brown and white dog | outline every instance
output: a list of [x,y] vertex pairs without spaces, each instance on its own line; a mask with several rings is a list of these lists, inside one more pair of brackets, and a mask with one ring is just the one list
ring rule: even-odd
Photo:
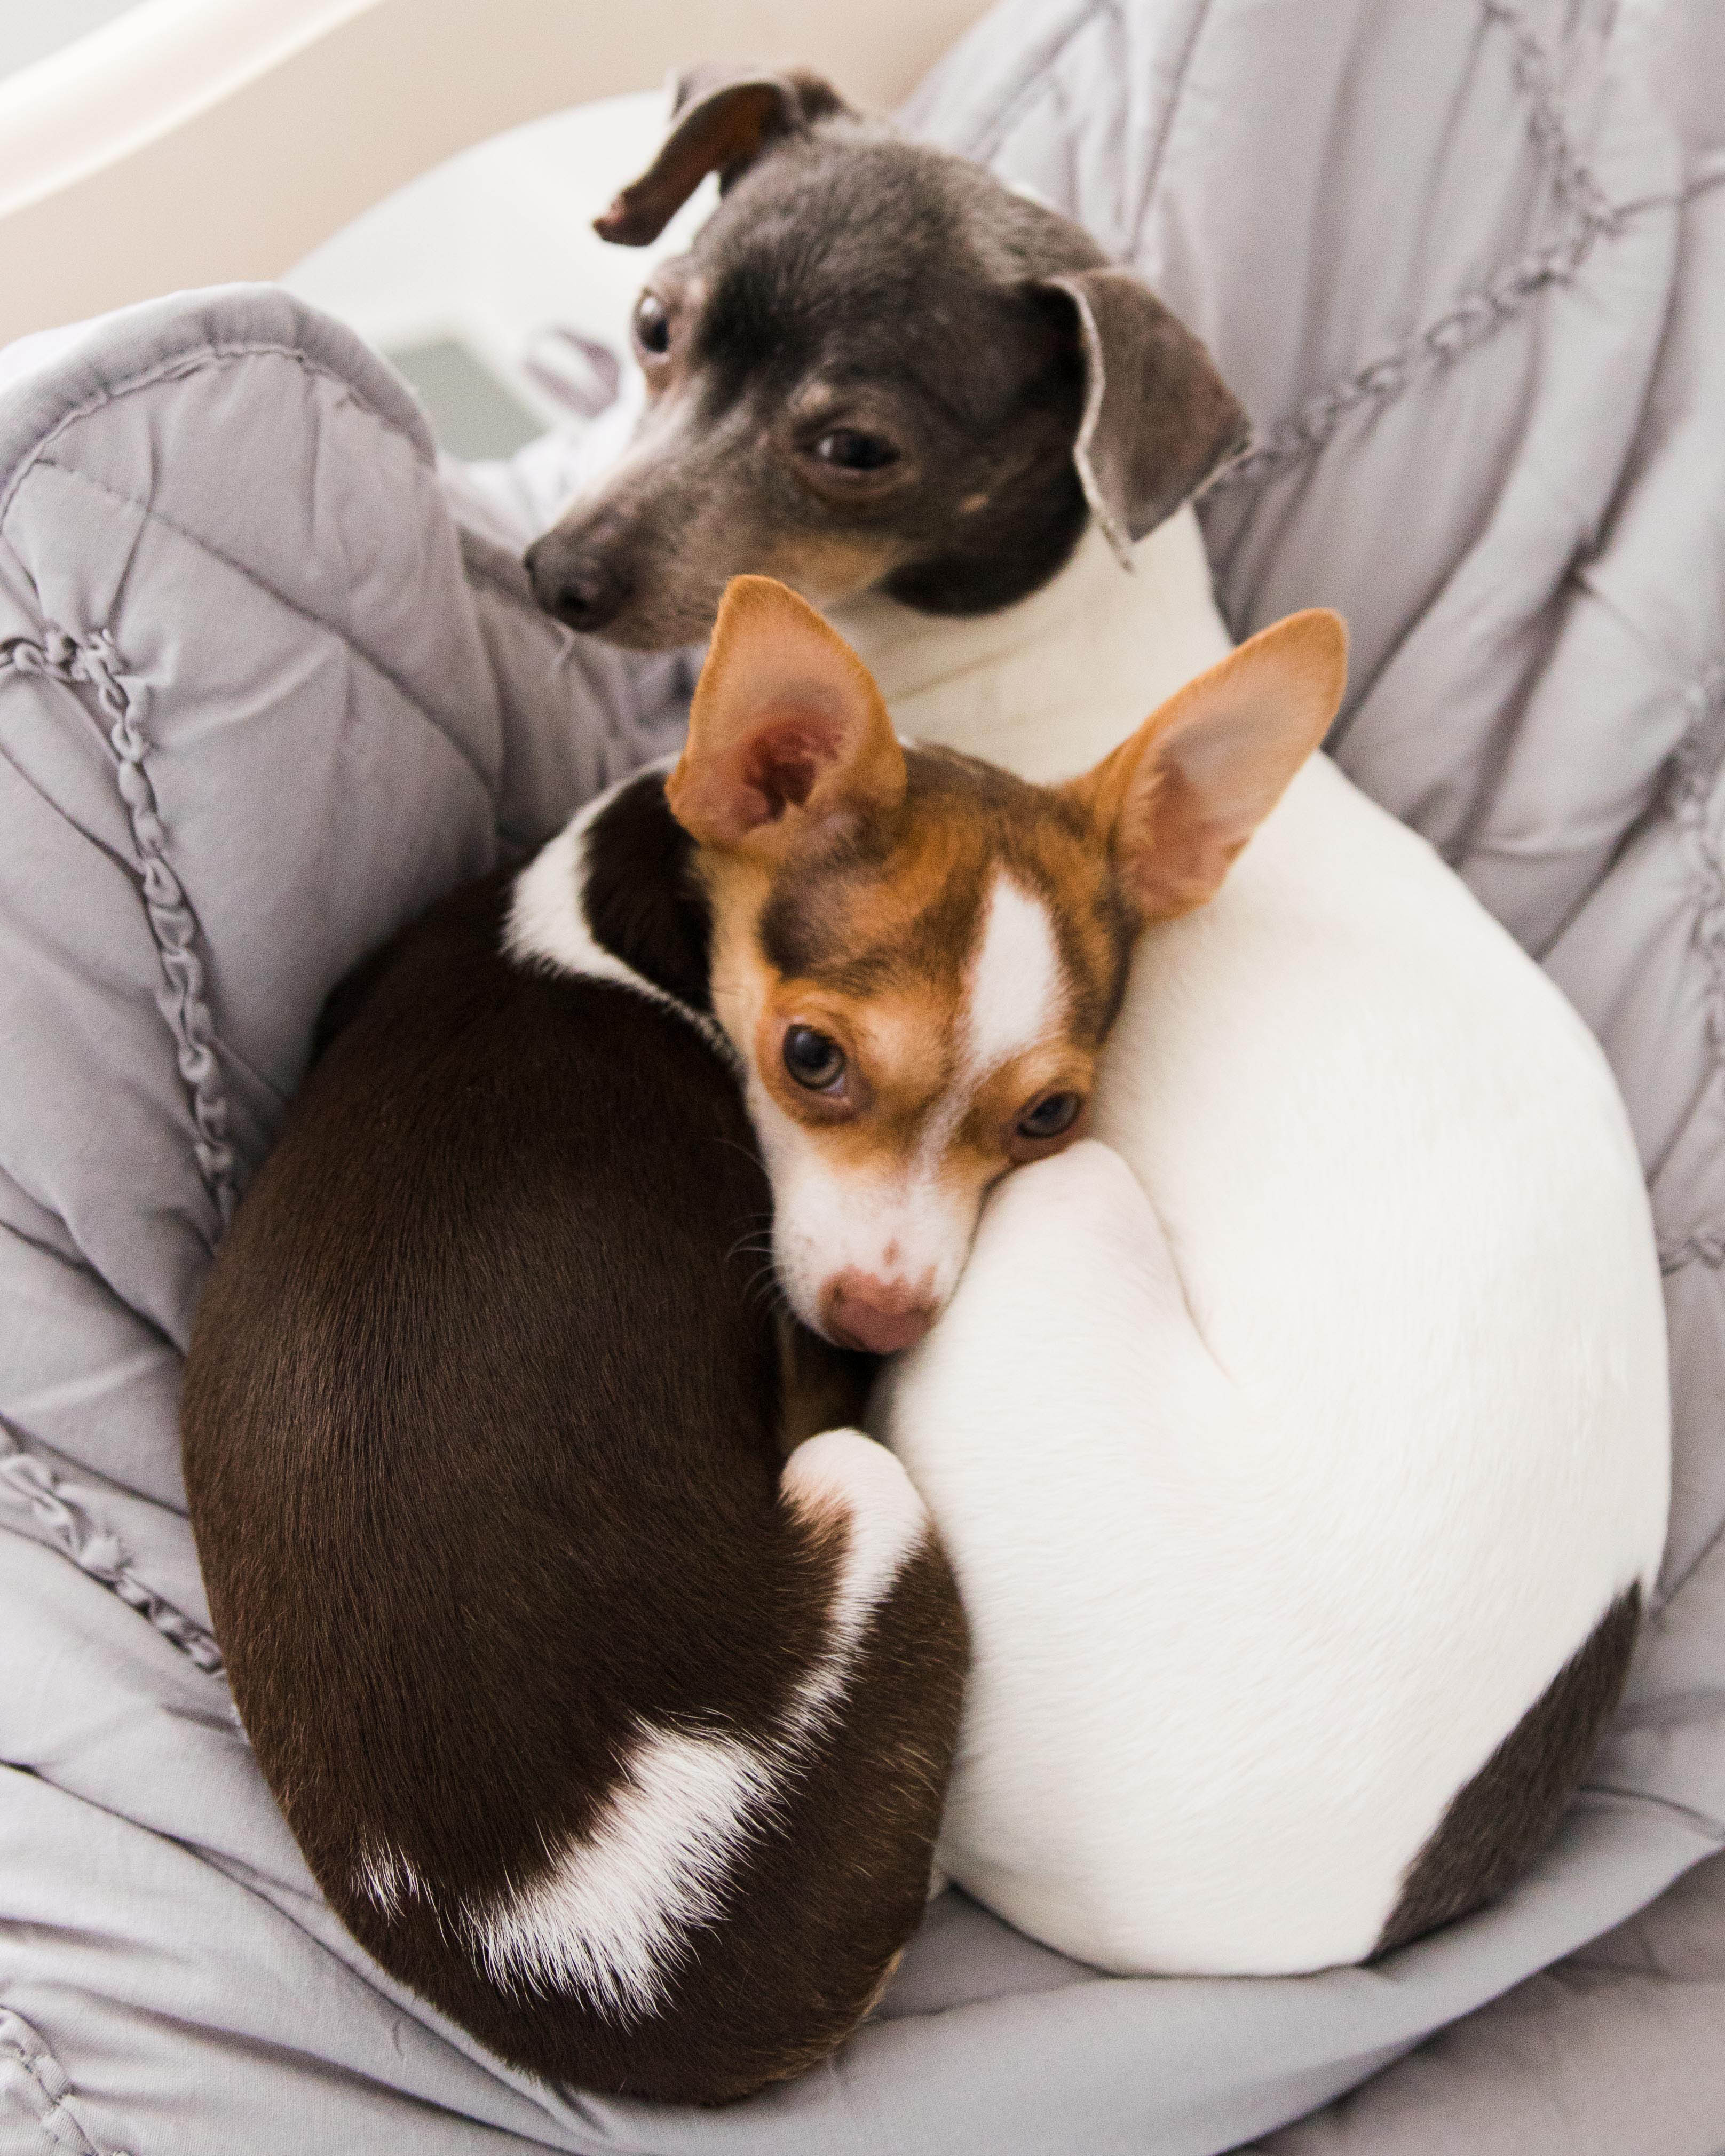
[[[1142,937],[1092,1095],[1087,1142],[1010,1181],[989,1204],[942,1322],[889,1368],[870,1413],[932,1508],[964,1593],[973,1655],[938,1861],[968,1891],[1034,1937],[1116,1972],[1288,1973],[1368,1958],[1491,1902],[1546,1845],[1614,1710],[1663,1546],[1670,1466],[1663,1303],[1640,1160],[1608,1067],[1572,1010],[1440,862],[1316,755],[1295,779],[1213,906]],[[650,237],[708,171],[721,199],[686,253],[653,268],[634,321],[646,395],[631,441],[528,553],[541,601],[572,625],[640,648],[702,634],[728,574],[768,569],[823,605],[869,666],[903,732],[1054,784],[1096,762],[1230,649],[1189,495],[1238,439],[1243,417],[1199,343],[1079,228],[959,159],[899,137],[808,74],[731,68],[686,77],[665,141],[598,225],[625,244]]]
[[890,1452],[810,1411],[749,1246],[767,1219],[795,1312],[838,1343],[887,1348],[916,1337],[952,1290],[989,1187],[1076,1137],[1140,921],[1201,901],[1322,732],[1341,685],[1341,627],[1323,613],[1279,624],[1187,690],[1087,778],[1048,789],[950,752],[902,748],[870,678],[835,632],[782,586],[748,578],[727,594],[676,770],[642,773],[590,807],[514,881],[493,877],[435,906],[336,991],[323,1047],[221,1250],[198,1319],[183,1395],[186,1485],[218,1634],[257,1758],[332,1907],[383,1966],[518,2066],[584,2086],[683,2101],[723,2102],[808,2066],[834,2046],[875,1999],[922,1907],[960,1706],[967,1639],[952,1580],[921,1501]]

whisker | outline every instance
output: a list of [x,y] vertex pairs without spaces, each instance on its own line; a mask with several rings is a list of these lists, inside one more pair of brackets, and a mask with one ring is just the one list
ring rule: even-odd
[[752,1305],[758,1299],[768,1311],[781,1309],[788,1315],[792,1314],[789,1303],[773,1265],[769,1262],[759,1268],[745,1288],[745,1296]]

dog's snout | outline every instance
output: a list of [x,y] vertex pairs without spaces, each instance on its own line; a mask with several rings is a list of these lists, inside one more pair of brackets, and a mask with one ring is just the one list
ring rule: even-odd
[[615,567],[588,562],[565,572],[557,583],[550,608],[569,626],[584,631],[594,631],[608,626],[621,611],[632,593],[632,581]]
[[828,1284],[821,1300],[822,1327],[838,1344],[879,1354],[891,1353],[913,1346],[925,1336],[937,1313],[926,1283],[916,1287],[882,1280],[853,1268],[841,1273]]
[[618,560],[560,547],[548,537],[530,547],[523,557],[539,604],[572,629],[590,633],[603,629],[617,618],[633,595],[633,577]]

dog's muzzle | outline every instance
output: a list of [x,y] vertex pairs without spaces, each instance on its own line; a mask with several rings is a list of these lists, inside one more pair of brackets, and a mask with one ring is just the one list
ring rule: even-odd
[[618,618],[634,593],[634,577],[615,557],[588,547],[571,544],[552,531],[528,547],[523,558],[538,604],[572,629],[587,634],[600,631]]

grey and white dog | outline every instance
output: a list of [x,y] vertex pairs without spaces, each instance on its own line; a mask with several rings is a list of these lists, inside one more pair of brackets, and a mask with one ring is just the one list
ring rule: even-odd
[[772,574],[825,608],[872,589],[934,615],[988,613],[1038,590],[1064,567],[1093,514],[1121,553],[1176,510],[1244,439],[1246,419],[1202,346],[1137,277],[1111,265],[1083,229],[962,158],[907,141],[887,122],[857,113],[818,76],[708,66],[682,79],[668,137],[652,164],[596,223],[601,235],[623,244],[648,244],[709,172],[719,174],[722,199],[687,252],[658,264],[636,304],[632,328],[648,399],[627,453],[526,557],[540,603],[572,627],[636,649],[665,649],[706,636],[729,578]]

